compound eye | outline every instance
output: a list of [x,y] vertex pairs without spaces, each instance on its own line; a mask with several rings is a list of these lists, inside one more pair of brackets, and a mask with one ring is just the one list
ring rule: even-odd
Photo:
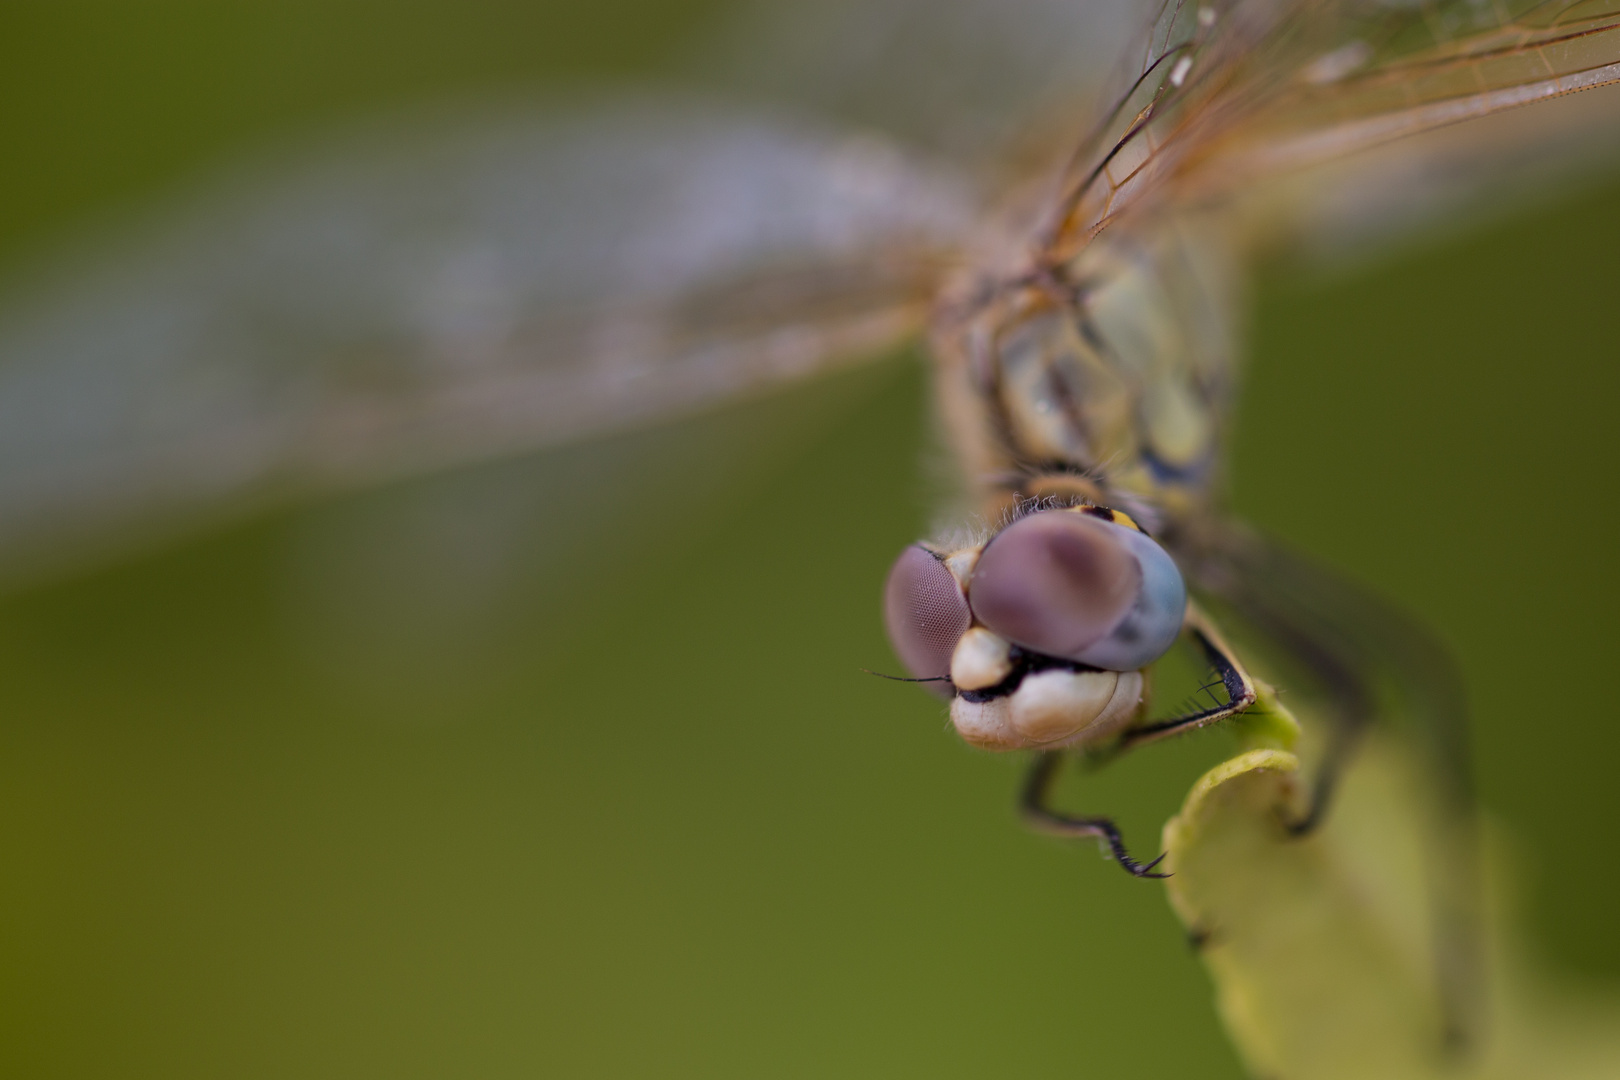
[[1125,616],[1100,641],[1073,657],[1083,663],[1108,670],[1131,671],[1145,667],[1168,651],[1180,633],[1187,604],[1185,584],[1173,560],[1161,546],[1145,534],[1117,525],[1108,525],[1120,532],[1122,541],[1136,559],[1141,573],[1141,586]]
[[1127,530],[1082,513],[1047,511],[1021,518],[993,538],[978,558],[970,583],[972,613],[989,629],[1020,646],[1048,656],[1078,661],[1086,650],[1102,641],[1128,612],[1142,587],[1142,568],[1121,537]]
[[[953,649],[972,623],[968,603],[952,572],[926,548],[912,544],[896,560],[886,582],[884,604],[885,624],[895,653],[914,678],[948,677]],[[949,694],[949,683],[934,684],[942,693]]]

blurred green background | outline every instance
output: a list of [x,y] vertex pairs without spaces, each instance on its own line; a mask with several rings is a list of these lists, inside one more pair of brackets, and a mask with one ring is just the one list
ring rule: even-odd
[[[290,511],[0,602],[0,1067],[6,1076],[1239,1076],[1209,1005],[1210,989],[1156,886],[1131,880],[1092,852],[1024,834],[1010,813],[1019,762],[967,751],[926,696],[861,674],[890,664],[877,613],[878,589],[893,553],[924,530],[925,387],[917,357],[902,357],[803,391],[685,425],[417,481]],[[1245,514],[1400,597],[1455,642],[1477,702],[1478,774],[1487,805],[1521,844],[1525,932],[1566,975],[1615,985],[1620,959],[1613,923],[1620,714],[1612,689],[1616,602],[1613,289],[1620,186],[1587,185],[1510,220],[1328,279],[1277,267],[1260,282],[1254,363],[1235,454],[1235,499]],[[13,268],[66,232],[119,212],[256,142],[411,100],[618,79],[655,68],[712,24],[721,3],[621,0],[584,5],[149,2],[10,5],[0,15],[0,267]],[[1229,745],[1214,733],[1149,751],[1086,783],[1084,805],[1115,810],[1145,849],[1189,781]]]

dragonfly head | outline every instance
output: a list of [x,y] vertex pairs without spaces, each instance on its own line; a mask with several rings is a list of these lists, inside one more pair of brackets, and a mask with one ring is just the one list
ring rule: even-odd
[[892,568],[885,589],[885,620],[894,650],[910,672],[951,696],[953,722],[966,741],[992,749],[1070,746],[1112,733],[1135,717],[1143,699],[1143,668],[1168,651],[1180,631],[1186,605],[1185,586],[1172,558],[1126,515],[1099,506],[1040,510],[1019,517],[983,544],[951,550],[913,544],[902,553]]

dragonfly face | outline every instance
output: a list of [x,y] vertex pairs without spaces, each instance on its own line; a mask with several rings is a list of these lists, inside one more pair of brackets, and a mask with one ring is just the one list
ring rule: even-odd
[[886,623],[896,650],[916,678],[934,680],[953,693],[952,719],[968,742],[994,750],[1076,746],[1106,738],[1138,718],[1144,703],[1144,668],[1168,650],[1181,631],[1188,601],[1184,584],[1172,558],[1125,514],[1092,505],[1058,508],[1037,503],[985,543],[946,552],[915,544],[900,555],[889,576],[885,597]]

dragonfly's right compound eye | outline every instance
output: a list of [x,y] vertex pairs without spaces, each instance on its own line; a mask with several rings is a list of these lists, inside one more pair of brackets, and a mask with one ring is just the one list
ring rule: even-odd
[[1027,515],[998,534],[978,557],[970,583],[971,611],[989,630],[1030,651],[1106,670],[1129,671],[1144,667],[1166,652],[1179,634],[1187,602],[1185,587],[1173,560],[1158,544],[1142,532],[1080,512],[1056,510]]
[[[949,676],[953,651],[972,621],[968,603],[954,574],[938,557],[920,545],[911,545],[899,556],[890,572],[885,588],[884,614],[887,629],[894,651],[912,676],[924,679],[944,678]],[[949,682],[930,684],[946,697],[952,692]]]

